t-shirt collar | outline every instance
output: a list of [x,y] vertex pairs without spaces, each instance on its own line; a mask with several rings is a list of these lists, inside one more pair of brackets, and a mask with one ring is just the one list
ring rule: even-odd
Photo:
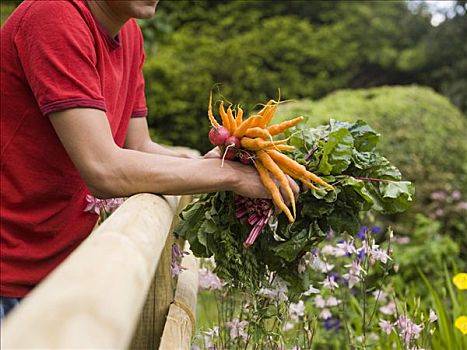
[[110,49],[112,50],[116,49],[121,46],[121,42],[120,37],[118,33],[115,37],[112,37],[112,36],[109,32],[94,16],[91,10],[87,1],[87,0],[84,1],[84,2],[86,6],[94,20],[99,30],[108,44],[109,44]]

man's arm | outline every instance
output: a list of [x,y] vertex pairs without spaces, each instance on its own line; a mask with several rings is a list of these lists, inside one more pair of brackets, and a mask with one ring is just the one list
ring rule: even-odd
[[[114,142],[105,112],[96,109],[76,108],[49,114],[49,118],[58,136],[81,175],[94,195],[101,198],[121,197],[143,192],[177,195],[181,194],[200,193],[227,190],[249,197],[270,198],[269,194],[262,184],[256,171],[253,167],[234,162],[225,161],[221,169],[221,159],[187,159],[120,148]],[[128,138],[127,142],[137,142]]]
[[193,158],[195,157],[186,154],[177,152],[170,149],[162,146],[152,141],[150,137],[146,118],[132,118],[130,121],[125,141],[124,148],[130,149],[148,153],[151,153],[184,158]]

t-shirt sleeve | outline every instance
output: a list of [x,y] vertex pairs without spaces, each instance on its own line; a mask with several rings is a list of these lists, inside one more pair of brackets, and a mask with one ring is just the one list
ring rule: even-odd
[[20,62],[33,94],[41,111],[44,115],[61,110],[77,107],[97,108],[105,111],[106,109],[99,76],[96,67],[97,60],[94,39],[85,21],[78,11],[71,3],[63,1],[55,2],[38,2],[32,5],[24,17],[14,38]]
[[132,113],[132,117],[146,117],[148,113],[146,102],[145,91],[145,82],[143,72],[143,67],[145,59],[144,43],[141,31],[140,31],[138,27],[139,36],[140,58],[139,68],[137,78],[135,101],[134,107]]

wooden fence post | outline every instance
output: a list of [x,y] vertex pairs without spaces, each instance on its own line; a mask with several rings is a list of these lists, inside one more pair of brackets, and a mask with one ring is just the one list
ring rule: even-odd
[[[55,270],[21,302],[3,322],[1,332],[1,349],[21,349],[68,349],[72,348],[91,349],[124,349],[129,346],[142,308],[171,227],[179,197],[165,198],[149,194],[140,194],[130,198],[113,214]],[[163,260],[169,260],[166,255]]]

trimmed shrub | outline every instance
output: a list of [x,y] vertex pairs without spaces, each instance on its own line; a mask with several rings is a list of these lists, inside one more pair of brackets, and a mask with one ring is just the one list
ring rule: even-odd
[[405,179],[414,181],[416,189],[416,200],[410,212],[422,210],[430,201],[430,194],[435,191],[445,191],[450,192],[457,190],[465,195],[467,191],[467,136],[466,120],[462,113],[450,103],[448,99],[436,93],[430,88],[415,86],[398,86],[396,87],[382,87],[367,89],[337,91],[316,102],[307,100],[286,103],[282,105],[276,117],[276,121],[302,115],[309,118],[306,122],[311,126],[316,126],[327,122],[330,118],[348,121],[363,119],[381,134],[379,146],[383,154],[400,169]]

